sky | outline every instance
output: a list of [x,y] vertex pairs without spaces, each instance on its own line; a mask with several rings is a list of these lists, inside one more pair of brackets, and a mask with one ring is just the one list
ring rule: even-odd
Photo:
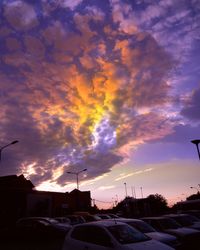
[[163,195],[171,205],[196,192],[200,181],[200,163],[195,145],[190,142],[194,139],[200,139],[200,0],[195,0],[72,0],[0,0],[0,118],[0,148],[15,140],[20,141],[1,150],[0,175],[22,174],[33,183],[38,190],[69,192],[76,188],[76,175],[67,172],[76,173],[86,168],[88,170],[78,174],[80,190],[90,190],[92,198],[98,207],[111,207],[127,195],[140,198],[157,193]]

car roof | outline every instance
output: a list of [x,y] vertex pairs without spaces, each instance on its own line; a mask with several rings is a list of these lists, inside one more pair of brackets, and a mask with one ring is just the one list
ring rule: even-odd
[[141,220],[145,219],[143,220],[148,219],[158,220],[161,219],[167,219],[167,217],[161,216],[157,216],[159,217],[155,216],[157,217],[152,216],[154,217],[146,217],[140,218]]
[[122,222],[142,222],[140,221],[144,222],[140,219],[128,218],[115,218],[111,219],[114,220]]
[[42,220],[40,219],[46,220],[53,219],[49,217],[41,217],[37,216],[39,217],[23,217],[18,220],[18,221],[25,220]]
[[89,222],[77,225],[77,226],[81,226],[94,225],[92,226],[96,225],[100,226],[107,227],[115,225],[124,225],[125,223],[114,220],[99,220],[101,221],[97,221]]
[[167,214],[164,216],[168,217],[166,216],[173,217],[181,217],[190,216],[187,214]]

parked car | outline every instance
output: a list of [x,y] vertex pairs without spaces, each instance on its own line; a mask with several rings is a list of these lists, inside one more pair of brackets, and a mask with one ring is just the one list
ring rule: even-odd
[[150,238],[144,234],[124,223],[110,220],[100,220],[102,221],[91,222],[74,226],[69,232],[66,236],[63,245],[62,250],[81,250],[85,249],[92,250],[132,250],[130,249],[139,250],[171,250],[174,249],[158,241],[154,240]]
[[101,218],[99,216],[91,214],[88,212],[80,211],[75,212],[74,214],[82,216],[86,222],[89,222],[101,220]]
[[199,220],[200,218],[200,210],[187,210],[182,212],[186,213],[184,214],[188,214],[196,216]]
[[66,215],[65,217],[70,220],[70,224],[73,225],[84,223],[87,221],[80,215],[75,215],[71,214],[73,215]]
[[70,230],[72,226],[68,224],[58,222],[58,221],[52,218],[48,217],[22,217],[24,218],[20,218],[16,223],[16,230],[19,235],[19,236],[24,235],[28,236],[26,237],[31,237],[35,235],[37,235],[40,237],[41,235],[48,236],[52,234],[54,235],[58,235],[65,236],[66,233]]
[[63,217],[54,217],[54,219],[61,223],[65,223],[63,224],[67,223],[65,224],[71,224],[71,222],[69,218]]
[[107,214],[112,218],[120,218],[118,215],[110,213]]
[[159,217],[150,217],[140,218],[152,226],[158,231],[168,233],[173,235],[176,236],[181,243],[183,249],[190,249],[190,250],[194,249],[198,249],[198,245],[200,240],[200,232],[197,230],[191,228],[185,227],[183,227],[173,219],[166,217],[163,216]]
[[111,219],[111,217],[109,215],[105,214],[94,214],[97,216],[101,218],[102,219]]
[[161,232],[156,231],[154,228],[147,223],[139,219],[123,218],[118,218],[114,220],[116,220],[121,222],[126,223],[132,227],[135,228],[141,232],[145,234],[151,238],[155,240],[157,240],[170,246],[176,249],[179,249],[181,246],[181,244],[176,237],[172,235],[167,233]]
[[[12,234],[12,238],[15,243],[15,248],[13,246],[8,249],[49,249],[58,249],[62,247],[63,241],[67,232],[72,228],[72,226],[68,224],[59,223],[58,221],[52,218],[46,217],[25,217],[20,219],[16,222],[16,226],[14,231]],[[7,244],[14,244],[14,243],[7,242],[9,243]],[[30,248],[30,244],[31,246],[33,248]]]
[[187,227],[195,229],[200,230],[200,220],[196,217],[192,215],[184,214],[169,214],[165,215],[165,216],[173,219],[184,227]]

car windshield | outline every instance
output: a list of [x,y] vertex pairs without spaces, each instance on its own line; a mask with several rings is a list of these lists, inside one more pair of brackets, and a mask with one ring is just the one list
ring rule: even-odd
[[181,227],[181,225],[174,220],[169,218],[163,218],[165,219],[161,219],[160,222],[161,225],[163,229],[176,229]]
[[109,231],[119,243],[124,244],[128,244],[133,243],[146,241],[151,239],[150,238],[137,230],[127,225],[115,225],[113,226],[109,226],[108,229]]
[[113,218],[119,218],[117,215],[113,214],[109,214],[110,217]]
[[184,215],[188,217],[186,218],[188,218],[193,222],[200,222],[200,220],[198,219],[199,218],[193,215]]
[[109,219],[111,218],[107,215],[96,215],[99,217],[103,219]]
[[179,216],[175,217],[175,220],[179,223],[184,226],[190,226],[194,223],[186,216]]
[[155,232],[156,230],[151,226],[144,222],[140,221],[134,222],[136,221],[133,221],[126,223],[133,227],[144,233],[146,233]]
[[50,218],[46,218],[48,219],[43,219],[45,220],[52,224],[58,224],[60,222],[58,220]]
[[70,223],[70,220],[66,218],[60,217],[56,218],[53,219],[56,220],[61,223]]

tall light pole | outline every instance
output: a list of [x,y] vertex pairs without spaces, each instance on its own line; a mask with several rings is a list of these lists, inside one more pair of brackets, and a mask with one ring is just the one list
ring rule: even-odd
[[125,198],[127,198],[127,188],[126,183],[124,183],[125,187]]
[[11,145],[18,143],[18,140],[14,140],[16,141],[13,141],[10,143],[0,148],[0,161],[1,163],[1,158],[2,150]]
[[73,174],[76,175],[77,188],[79,191],[79,178],[78,178],[80,173],[88,170],[86,169],[82,169],[84,170],[81,170],[77,172],[72,172],[68,171],[67,173],[69,174]]
[[135,187],[131,187],[132,193],[132,197],[136,199],[136,194]]
[[118,205],[118,195],[116,195],[116,201]]
[[196,146],[199,158],[200,161],[200,153],[198,144],[200,143],[200,140],[198,139],[194,140],[193,140],[190,142],[196,145]]
[[141,191],[141,196],[143,200],[143,189],[144,188],[140,187]]

